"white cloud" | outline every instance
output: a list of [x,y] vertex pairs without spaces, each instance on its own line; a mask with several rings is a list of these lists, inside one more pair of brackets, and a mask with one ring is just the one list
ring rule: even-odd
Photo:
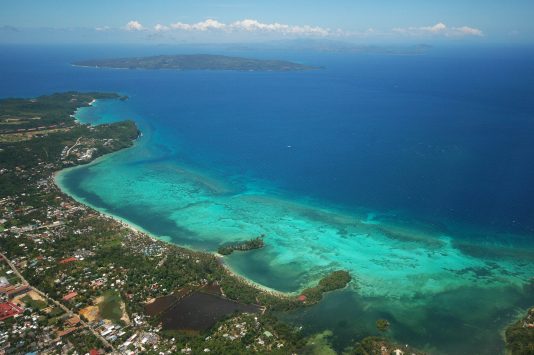
[[158,32],[167,31],[171,29],[167,26],[161,24],[157,24],[154,26],[154,30]]
[[453,28],[453,34],[459,34],[475,36],[483,36],[483,32],[479,29],[466,26],[461,26],[463,27],[459,27]]
[[[389,31],[382,31],[371,28],[364,31],[348,31],[340,29],[332,29],[318,26],[306,25],[292,25],[275,22],[269,23],[248,18],[232,22],[224,23],[212,18],[209,18],[203,21],[192,23],[177,22],[170,24],[163,24],[159,23],[155,25],[150,29],[144,27],[139,21],[135,20],[128,22],[124,29],[131,31],[143,31],[147,30],[156,33],[168,32],[172,38],[171,32],[185,32],[239,34],[266,34],[293,37],[302,37],[361,38],[381,37],[385,38],[395,35],[418,37],[430,36],[435,37],[480,37],[484,36],[483,32],[477,28],[467,26],[455,27],[448,27],[443,21],[430,26],[395,28]],[[96,28],[97,31],[106,31],[111,28],[105,26]]]
[[144,28],[141,23],[135,20],[132,20],[127,23],[125,28],[129,31],[140,31],[144,29]]
[[[316,26],[312,26],[308,25],[298,26],[276,23],[263,23],[257,20],[251,19],[245,19],[226,24],[213,19],[207,19],[207,20],[191,24],[179,22],[168,25],[169,26],[158,24],[153,28],[158,32],[170,30],[185,31],[197,31],[201,32],[210,31],[241,32],[257,32],[276,33],[288,35],[317,36],[325,36],[335,33],[328,29]],[[340,32],[342,30],[337,30],[336,33]]]
[[100,27],[95,27],[95,30],[97,31],[104,32],[102,31],[107,31],[111,29],[109,26],[98,26]]
[[251,32],[273,32],[285,34],[302,35],[328,36],[332,32],[330,30],[322,27],[306,25],[302,26],[289,25],[277,23],[263,23],[253,19],[245,19],[243,20],[235,22],[230,25],[230,29]]
[[432,33],[441,33],[447,30],[447,26],[444,23],[440,22],[436,24],[437,25],[426,27],[422,27],[421,30],[426,31]]
[[392,31],[397,34],[415,36],[433,35],[435,36],[439,35],[444,36],[483,36],[483,32],[479,29],[471,27],[466,26],[449,28],[448,26],[441,22],[440,22],[432,26],[415,27],[401,28],[394,28]]
[[207,19],[207,20],[192,24],[178,22],[170,25],[170,28],[175,30],[196,31],[219,30],[224,30],[227,26],[227,25],[216,20],[212,19]]

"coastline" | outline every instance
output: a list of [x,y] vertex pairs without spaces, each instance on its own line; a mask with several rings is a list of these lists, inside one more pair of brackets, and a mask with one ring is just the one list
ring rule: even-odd
[[[142,234],[148,237],[155,242],[163,242],[173,246],[185,249],[192,252],[208,254],[216,258],[219,264],[225,271],[228,275],[257,290],[282,299],[289,299],[297,296],[299,292],[286,292],[277,290],[253,281],[238,273],[229,266],[225,261],[223,256],[216,252],[211,252],[203,250],[198,250],[189,246],[180,245],[167,241],[164,237],[155,235],[142,227],[128,220],[97,207],[80,198],[74,194],[70,192],[68,188],[61,183],[62,175],[67,173],[72,170],[98,164],[105,160],[111,158],[125,149],[101,156],[94,160],[86,164],[78,165],[55,171],[51,177],[56,187],[64,194],[75,201],[92,210],[102,217],[118,223],[136,233]],[[136,139],[133,146],[126,149],[132,149],[137,142]]]
[[[112,220],[131,230],[136,233],[144,234],[152,240],[158,242],[163,242],[173,246],[185,249],[193,252],[209,254],[215,257],[220,265],[228,275],[257,290],[283,299],[287,299],[298,296],[301,291],[310,285],[306,285],[297,291],[291,292],[286,292],[274,289],[256,282],[247,278],[236,271],[225,261],[223,256],[216,252],[212,252],[170,242],[163,236],[159,236],[130,221],[91,204],[75,194],[70,192],[68,188],[61,183],[62,176],[70,171],[98,164],[126,150],[134,148],[139,143],[139,139],[143,136],[143,132],[139,130],[139,135],[131,147],[103,155],[87,163],[68,167],[54,172],[52,176],[53,184],[64,194],[71,198],[75,201],[91,209],[102,217]],[[99,100],[93,99],[87,106],[79,107],[72,116],[78,124],[87,124],[92,126],[94,124],[82,122],[78,117],[80,108],[94,107],[94,104]],[[220,187],[213,189],[218,190]],[[213,182],[214,186],[217,183]],[[310,283],[312,285],[315,281]]]
[[225,262],[223,256],[216,252],[205,252],[214,256],[218,260],[220,265],[229,275],[254,288],[262,292],[264,292],[277,297],[287,299],[298,296],[299,292],[285,292],[274,289],[257,283],[252,280],[246,278],[235,271]]

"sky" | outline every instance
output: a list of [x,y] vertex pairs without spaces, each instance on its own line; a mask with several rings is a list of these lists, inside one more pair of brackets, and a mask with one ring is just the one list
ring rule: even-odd
[[2,4],[0,14],[0,42],[54,41],[123,42],[164,42],[171,41],[208,42],[257,41],[288,38],[323,38],[357,42],[434,41],[534,42],[534,0],[322,0],[154,0],[150,1],[128,0],[0,0]]

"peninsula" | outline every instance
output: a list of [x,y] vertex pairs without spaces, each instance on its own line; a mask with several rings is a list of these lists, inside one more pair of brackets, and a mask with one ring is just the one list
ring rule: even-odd
[[142,57],[103,59],[85,60],[74,62],[73,65],[87,67],[125,69],[151,69],[196,70],[220,70],[243,71],[299,71],[320,69],[320,67],[311,66],[282,60],[267,60],[218,55],[197,54],[195,55],[165,55]]

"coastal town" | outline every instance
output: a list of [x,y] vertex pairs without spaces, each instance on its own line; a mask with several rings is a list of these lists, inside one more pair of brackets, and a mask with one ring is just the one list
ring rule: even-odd
[[[211,254],[197,253],[162,242],[76,202],[59,190],[54,181],[55,171],[91,161],[99,156],[130,146],[139,134],[134,124],[128,121],[110,125],[88,126],[74,120],[73,115],[77,108],[89,105],[97,98],[119,98],[115,95],[66,93],[35,99],[3,102],[1,118],[10,117],[10,129],[1,135],[2,153],[0,213],[0,297],[0,349],[7,354],[38,352],[47,353],[188,353],[211,352],[220,353],[224,350],[290,353],[302,345],[297,329],[284,325],[268,314],[267,309],[298,307],[302,303],[294,297],[282,297],[259,290],[231,275],[221,264],[220,259]],[[187,301],[197,310],[188,321],[174,322],[173,313]],[[174,298],[154,316],[147,315],[146,307],[172,294]],[[30,109],[33,104],[47,112],[40,113],[41,120],[27,119],[37,115]],[[63,126],[60,131],[46,124]],[[209,306],[218,310],[217,315],[209,311]],[[35,130],[40,135],[27,135]],[[36,127],[35,120],[44,125]]]
[[[10,130],[0,134],[0,337],[0,353],[89,354],[119,353],[124,354],[191,354],[210,353],[219,354],[272,353],[277,354],[312,353],[330,345],[316,337],[302,334],[300,327],[279,321],[275,314],[315,305],[325,293],[346,287],[353,278],[344,270],[333,270],[315,285],[295,294],[282,294],[262,289],[231,273],[220,259],[233,251],[243,252],[264,247],[264,235],[239,244],[222,246],[220,255],[196,252],[162,241],[75,201],[60,190],[55,182],[55,174],[62,169],[91,162],[98,157],[131,146],[140,133],[132,121],[95,126],[81,124],[72,117],[78,108],[87,106],[97,99],[118,99],[119,95],[66,93],[36,99],[2,102],[0,108],[0,119],[10,119]],[[356,340],[353,347],[346,349],[345,354],[422,354],[406,345],[398,345],[380,336]],[[28,135],[37,124],[45,124],[36,128],[39,135]],[[32,103],[45,112],[33,112]],[[61,131],[49,125],[61,125]]]

